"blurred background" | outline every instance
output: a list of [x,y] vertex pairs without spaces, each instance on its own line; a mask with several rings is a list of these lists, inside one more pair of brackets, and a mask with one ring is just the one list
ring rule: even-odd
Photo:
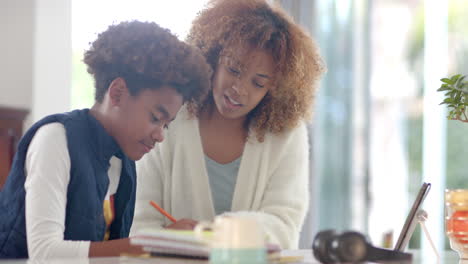
[[[465,148],[468,144],[468,124],[446,120],[446,106],[439,106],[443,96],[435,91],[440,85],[440,78],[458,73],[468,74],[468,0],[270,0],[271,3],[280,5],[316,39],[328,68],[319,90],[314,110],[314,117],[309,126],[311,147],[311,205],[301,238],[301,248],[309,248],[314,234],[319,230],[330,228],[340,231],[354,229],[368,234],[374,244],[382,246],[384,233],[392,234],[395,243],[418,189],[424,181],[432,183],[432,189],[423,206],[430,216],[426,224],[438,247],[448,249],[443,222],[443,194],[445,188],[468,188],[468,162],[464,161]],[[3,55],[0,61],[0,112],[20,111],[23,130],[45,115],[91,106],[93,102],[93,83],[82,61],[83,52],[96,37],[111,24],[133,19],[156,22],[184,39],[197,12],[201,10],[207,0],[100,0],[2,0],[0,4],[0,49]],[[431,260],[434,256],[418,226],[409,248],[422,249]],[[18,128],[5,132],[5,125],[0,125],[0,136],[18,134]],[[10,141],[0,138],[0,145]]]

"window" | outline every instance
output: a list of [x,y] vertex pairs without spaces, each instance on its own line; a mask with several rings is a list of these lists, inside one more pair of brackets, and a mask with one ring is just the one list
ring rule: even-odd
[[[468,38],[467,25],[468,2],[461,0],[440,1],[436,0],[381,0],[369,1],[335,0],[306,1],[300,0],[278,0],[280,4],[317,39],[329,71],[322,81],[310,130],[313,139],[311,184],[313,189],[310,223],[314,232],[327,228],[340,230],[355,229],[369,234],[374,244],[381,245],[382,234],[391,231],[396,239],[422,181],[433,182],[433,187],[424,206],[429,215],[427,226],[442,248],[446,240],[443,228],[443,188],[468,188],[468,182],[465,175],[468,168],[464,155],[468,131],[468,124],[446,120],[444,106],[439,106],[442,96],[435,92],[440,85],[440,78],[457,73],[468,74]],[[410,244],[411,248],[431,249],[421,239],[418,228]],[[431,258],[433,252],[421,253]],[[308,242],[300,247],[309,247]]]

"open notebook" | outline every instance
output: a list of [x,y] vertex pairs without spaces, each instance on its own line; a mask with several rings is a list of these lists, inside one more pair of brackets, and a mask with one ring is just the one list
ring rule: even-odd
[[[210,248],[208,244],[200,238],[196,237],[193,231],[185,231],[161,229],[145,229],[137,233],[137,235],[131,238],[131,243],[138,245],[143,246],[144,250],[156,255],[163,255],[196,258],[208,258],[210,252]],[[208,231],[203,234],[207,237],[211,235]]]
[[[143,246],[144,250],[151,253],[152,255],[163,256],[169,256],[191,258],[209,259],[210,247],[206,240],[212,236],[212,232],[206,231],[203,233],[204,239],[198,238],[193,231],[185,231],[162,229],[145,229],[138,232],[135,236],[131,238],[131,243],[137,245]],[[272,244],[267,244],[267,250],[270,255],[280,251],[280,247]]]

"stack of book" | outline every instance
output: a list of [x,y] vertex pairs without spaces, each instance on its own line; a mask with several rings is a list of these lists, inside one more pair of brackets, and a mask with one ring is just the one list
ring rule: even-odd
[[[138,232],[135,236],[130,239],[132,244],[143,246],[144,250],[150,253],[154,256],[162,256],[184,258],[208,259],[210,254],[211,247],[209,242],[212,237],[212,232],[208,231],[203,232],[202,237],[198,236],[197,237],[193,231],[187,231],[164,229],[145,229]],[[274,244],[267,244],[266,246],[269,257],[272,258],[276,257],[281,250],[279,246]]]

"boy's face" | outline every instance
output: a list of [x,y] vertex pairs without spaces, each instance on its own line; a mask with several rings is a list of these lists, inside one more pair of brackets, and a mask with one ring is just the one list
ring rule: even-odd
[[154,147],[156,142],[163,142],[163,131],[175,117],[183,103],[183,97],[173,88],[169,86],[162,86],[157,89],[145,89],[135,96],[131,96],[126,88],[121,95],[112,99],[114,108],[112,122],[113,131],[112,135],[116,140],[121,148],[128,157],[133,160],[139,160]]

